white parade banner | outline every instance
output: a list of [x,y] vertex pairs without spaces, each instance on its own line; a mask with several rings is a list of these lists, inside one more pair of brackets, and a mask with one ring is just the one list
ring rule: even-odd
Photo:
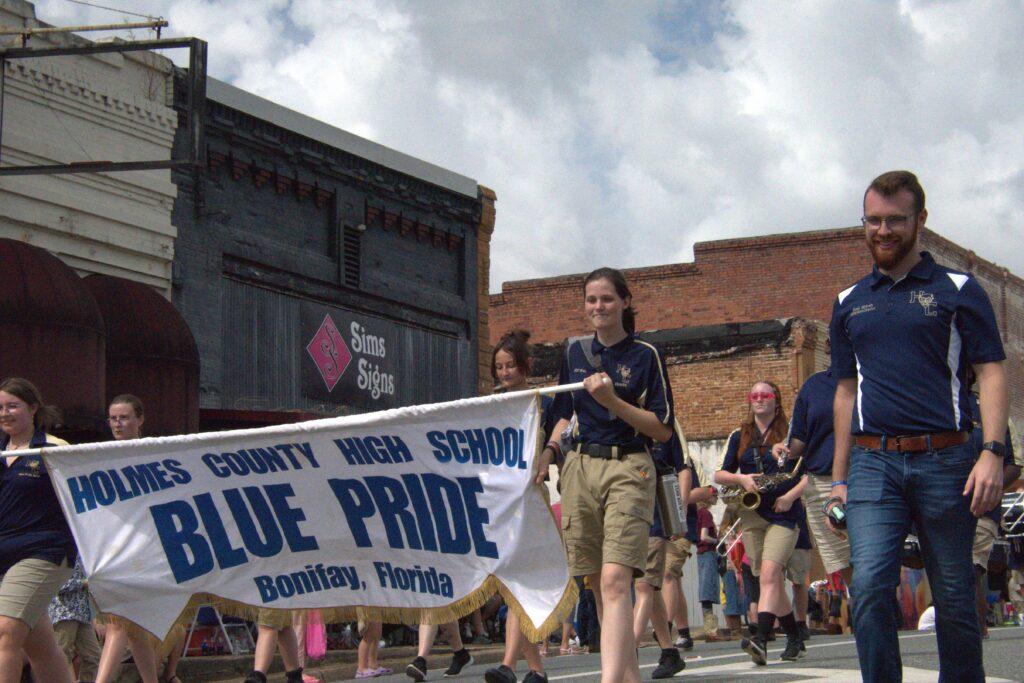
[[541,488],[532,483],[538,446],[539,402],[535,390],[265,428],[41,449],[56,491],[77,543],[92,594],[101,612],[126,619],[161,639],[197,604],[211,601],[226,612],[254,619],[256,610],[322,609],[327,618],[439,623],[466,615],[499,590],[523,621],[525,632],[536,637],[555,629],[574,602],[576,594],[557,527]]

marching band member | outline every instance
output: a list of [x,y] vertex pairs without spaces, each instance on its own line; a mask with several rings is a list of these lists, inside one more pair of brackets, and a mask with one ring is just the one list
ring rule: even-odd
[[[752,571],[759,579],[760,594],[757,617],[757,634],[740,642],[756,664],[767,664],[766,644],[777,617],[787,636],[787,644],[781,659],[793,661],[803,656],[800,638],[790,602],[783,585],[783,570],[792,554],[798,540],[798,520],[804,511],[799,499],[805,483],[803,479],[762,494],[757,510],[740,509],[745,547],[750,558]],[[715,475],[715,481],[721,485],[737,486],[748,493],[758,493],[758,484],[755,475],[773,475],[783,473],[782,466],[771,454],[771,445],[783,439],[788,427],[778,387],[773,382],[759,381],[754,384],[748,395],[749,411],[740,428],[730,435],[721,469]]]
[[[126,650],[130,647],[133,660],[143,683],[173,683],[181,683],[176,674],[176,666],[181,654],[178,647],[172,648],[162,673],[158,675],[158,664],[154,645],[150,637],[140,631],[127,629],[119,619],[103,618],[106,623],[103,647],[99,662],[96,683],[110,683],[117,679]],[[144,406],[139,398],[131,394],[123,394],[114,398],[108,408],[108,425],[115,440],[131,440],[140,438],[145,420]]]
[[[569,425],[569,417],[577,415],[573,450],[566,456],[561,475],[563,531],[572,575],[587,575],[595,595],[601,627],[601,654],[602,680],[636,682],[640,680],[632,626],[631,580],[642,575],[646,566],[647,540],[653,517],[656,475],[648,447],[651,440],[666,442],[671,436],[672,408],[663,364],[656,348],[634,337],[635,318],[629,286],[619,271],[603,267],[590,273],[584,280],[584,311],[595,332],[594,336],[575,340],[568,344],[559,379],[560,385],[583,380],[585,389],[557,395],[552,411],[560,419],[553,432],[558,434]],[[540,470],[553,456],[559,444],[552,442],[543,451]]]
[[18,456],[18,450],[68,444],[46,432],[57,419],[56,409],[43,403],[39,390],[26,379],[11,377],[0,382],[0,449],[4,452],[0,462],[0,683],[20,681],[24,655],[28,656],[35,680],[60,683],[72,681],[65,657],[57,644],[47,610],[50,601],[70,576],[77,557],[77,549],[55,493],[48,471],[39,455]]
[[[504,334],[492,350],[491,377],[500,384],[499,391],[517,391],[529,388],[527,380],[531,369],[531,354],[528,342],[529,332],[522,330],[514,330]],[[524,683],[541,683],[547,681],[542,659],[537,648],[528,642],[521,630],[519,619],[514,610],[508,609],[506,620],[505,654],[501,665],[485,672],[485,682],[490,683],[516,683],[515,667],[520,654],[526,661],[530,671],[524,679]],[[550,407],[554,399],[550,396],[541,396],[542,424],[545,444],[551,435],[553,420]],[[547,474],[546,470],[538,473],[539,485],[546,488],[542,477]]]

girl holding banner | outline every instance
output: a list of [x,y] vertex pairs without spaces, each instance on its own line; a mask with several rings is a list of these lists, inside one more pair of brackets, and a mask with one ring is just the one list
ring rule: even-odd
[[[180,653],[176,642],[171,648],[162,676],[158,676],[156,650],[150,636],[138,629],[128,628],[123,620],[104,616],[106,627],[103,648],[99,662],[96,683],[110,683],[117,679],[127,648],[131,650],[133,660],[143,683],[157,683],[162,680],[168,683],[181,683],[175,672]],[[114,398],[108,408],[108,423],[115,440],[131,440],[140,438],[145,416],[143,404],[139,398],[130,394],[123,394]]]
[[[648,449],[651,439],[664,443],[671,438],[672,405],[660,355],[652,345],[634,338],[635,314],[631,304],[631,293],[623,275],[618,270],[603,268],[591,272],[584,280],[584,313],[594,329],[594,336],[569,340],[558,384],[583,381],[585,389],[557,395],[552,410],[559,421],[552,432],[560,435],[574,413],[578,421],[573,434],[573,449],[567,454],[561,473],[562,525],[571,575],[587,575],[595,596],[601,627],[601,665],[603,681],[640,682],[632,622],[631,580],[642,575],[646,565],[647,543],[655,502],[656,471]],[[560,444],[550,440],[540,459],[539,480]]]
[[[503,335],[493,349],[491,367],[492,378],[500,384],[500,391],[520,391],[528,388],[527,380],[531,367],[531,355],[528,341],[530,333],[524,330],[513,330]],[[485,672],[485,683],[516,683],[515,667],[520,655],[525,659],[530,670],[523,683],[541,683],[547,680],[540,654],[537,648],[527,641],[521,631],[519,619],[515,611],[508,609],[506,627],[505,654],[501,665]],[[542,426],[545,441],[550,437],[552,422],[550,409],[553,399],[549,396],[541,396]],[[538,478],[547,472],[546,466],[543,472],[538,472]]]
[[25,654],[30,659],[35,680],[62,683],[72,681],[65,657],[57,644],[47,611],[48,604],[71,574],[77,555],[75,543],[54,491],[50,477],[40,455],[19,456],[16,451],[47,446],[67,445],[64,441],[48,434],[47,429],[56,421],[57,413],[53,407],[44,405],[39,390],[26,379],[11,377],[0,382],[0,451],[4,452],[0,462],[0,683],[13,683],[20,680]]

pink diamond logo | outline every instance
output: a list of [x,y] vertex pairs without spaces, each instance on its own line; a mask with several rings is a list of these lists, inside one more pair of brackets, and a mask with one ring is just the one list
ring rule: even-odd
[[328,392],[332,391],[346,370],[352,358],[352,354],[343,339],[341,334],[328,313],[306,348],[316,365],[327,388]]

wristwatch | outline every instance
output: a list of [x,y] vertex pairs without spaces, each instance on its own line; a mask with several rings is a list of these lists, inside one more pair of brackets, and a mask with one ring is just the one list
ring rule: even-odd
[[990,441],[982,444],[980,451],[989,451],[998,457],[1003,458],[1006,454],[1006,447],[1004,443],[994,441]]

